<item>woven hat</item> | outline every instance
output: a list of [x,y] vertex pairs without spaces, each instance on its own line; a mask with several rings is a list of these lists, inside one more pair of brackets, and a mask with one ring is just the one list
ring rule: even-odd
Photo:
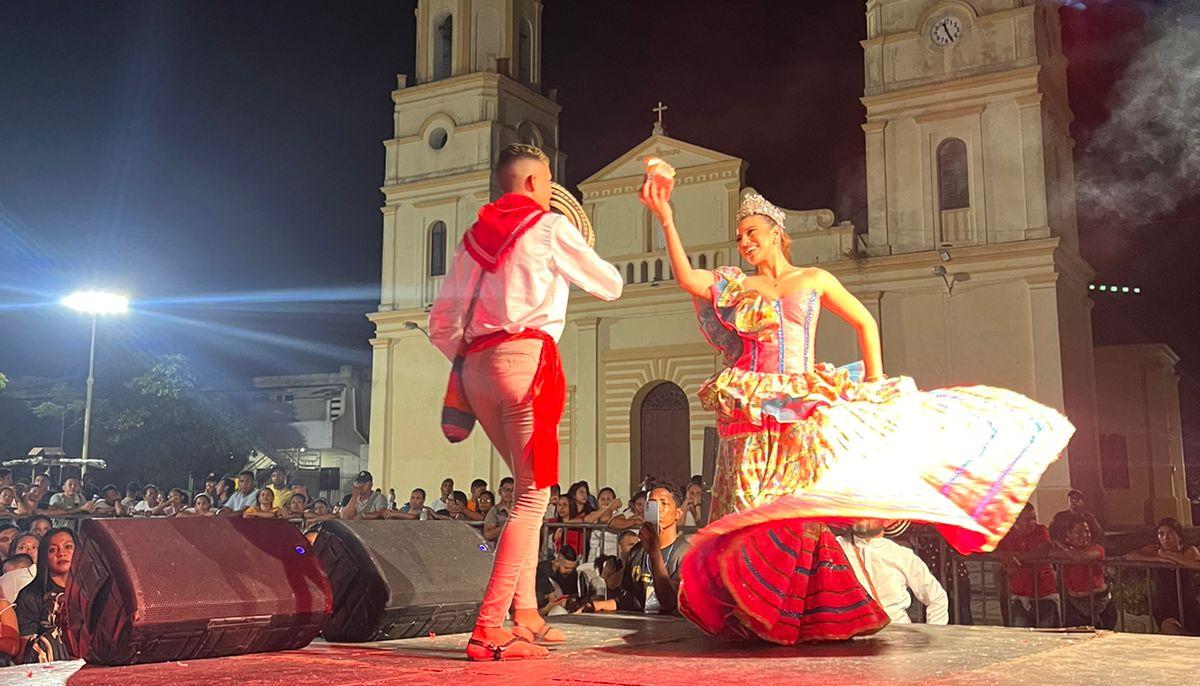
[[595,239],[595,233],[591,222],[578,200],[564,187],[552,181],[552,193],[550,203],[550,209],[564,216],[579,230],[590,247],[594,247]]

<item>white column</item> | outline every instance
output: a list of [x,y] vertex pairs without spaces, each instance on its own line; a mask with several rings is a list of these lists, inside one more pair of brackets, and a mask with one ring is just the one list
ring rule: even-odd
[[372,338],[370,342],[372,349],[371,417],[370,422],[368,467],[378,483],[394,483],[391,478],[391,459],[393,443],[393,425],[390,399],[392,395],[391,353],[394,341],[389,338]]
[[[1034,400],[1064,412],[1065,407],[1057,298],[1057,273],[1026,277],[1030,306],[1030,331],[1032,354],[1031,372],[1033,376]],[[1070,489],[1070,449],[1068,448],[1059,460],[1051,464],[1044,474],[1032,499],[1041,517],[1053,513],[1066,501],[1066,494]]]
[[871,254],[890,254],[890,241],[888,221],[885,134],[886,122],[878,121],[870,121],[862,125],[865,136],[866,150],[865,156],[868,210],[868,242]]
[[576,355],[576,373],[574,398],[576,402],[573,429],[574,443],[574,464],[562,471],[574,481],[587,480],[595,487],[599,487],[597,480],[604,472],[602,464],[604,450],[600,443],[600,399],[601,391],[599,381],[599,318],[588,317],[574,320],[578,336]]

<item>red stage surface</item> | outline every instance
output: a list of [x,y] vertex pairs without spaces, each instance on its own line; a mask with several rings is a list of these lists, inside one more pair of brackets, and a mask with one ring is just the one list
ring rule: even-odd
[[570,633],[571,642],[555,649],[549,659],[499,663],[474,663],[464,660],[466,634],[357,645],[315,643],[301,651],[110,668],[64,663],[55,666],[0,669],[0,684],[95,686],[121,684],[169,684],[173,686],[231,686],[316,684],[364,686],[437,683],[449,678],[456,684],[587,684],[592,685],[659,684],[819,684],[823,686],[917,684],[1174,684],[1191,683],[1200,671],[1200,639],[1102,632],[1066,633],[983,627],[892,626],[873,637],[840,643],[793,647],[720,643],[704,637],[682,620],[609,615],[563,618],[556,622]]

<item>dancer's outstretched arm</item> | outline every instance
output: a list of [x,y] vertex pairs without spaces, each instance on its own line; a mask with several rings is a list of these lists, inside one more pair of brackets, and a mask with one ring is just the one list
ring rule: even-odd
[[865,367],[865,379],[870,381],[882,379],[883,375],[880,340],[878,326],[874,318],[864,305],[847,290],[836,277],[824,270],[817,269],[817,282],[822,294],[821,300],[822,306],[836,314],[856,329],[860,349]]
[[655,215],[662,226],[672,270],[676,281],[680,287],[694,297],[707,298],[709,291],[716,281],[715,274],[711,271],[693,268],[690,264],[673,222],[673,211],[669,203],[669,190],[651,182],[648,178],[644,183],[638,197]]

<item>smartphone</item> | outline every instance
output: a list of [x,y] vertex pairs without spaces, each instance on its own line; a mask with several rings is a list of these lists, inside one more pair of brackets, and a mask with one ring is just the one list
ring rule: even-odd
[[653,524],[656,531],[661,531],[659,512],[659,505],[658,501],[648,499],[646,503],[644,521]]

